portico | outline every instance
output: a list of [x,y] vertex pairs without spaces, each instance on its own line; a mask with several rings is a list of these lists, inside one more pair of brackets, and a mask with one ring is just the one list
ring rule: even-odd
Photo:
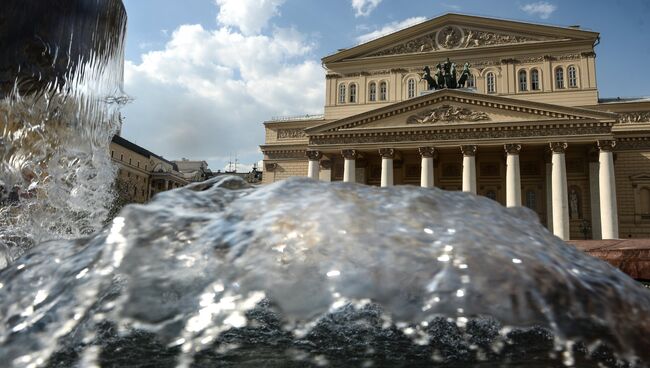
[[[611,114],[479,95],[468,91],[444,90],[424,95],[392,106],[380,112],[374,111],[305,129],[309,142],[307,153],[311,177],[334,181],[338,180],[378,186],[413,185],[463,191],[488,197],[508,207],[527,206],[537,213],[542,221],[560,238],[612,238],[617,236],[617,224],[610,219],[616,216],[614,167],[612,152],[613,142],[611,130],[614,120]],[[597,156],[598,172],[590,171],[589,163]],[[590,218],[592,211],[599,212],[598,218]],[[320,174],[321,165],[330,168]]]

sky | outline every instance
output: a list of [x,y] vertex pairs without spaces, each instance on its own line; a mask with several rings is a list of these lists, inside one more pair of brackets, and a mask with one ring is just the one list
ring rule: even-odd
[[134,100],[123,109],[124,121],[122,136],[170,160],[186,159],[207,161],[213,171],[226,168],[229,162],[239,159],[239,171],[246,171],[262,158],[258,145],[265,143],[263,122],[275,116],[314,114],[323,113],[325,86],[324,71],[320,59],[324,56],[401,28],[451,12],[562,26],[578,25],[601,33],[601,42],[596,48],[599,97],[623,97],[650,96],[650,75],[645,67],[650,60],[650,0],[282,0],[123,0],[129,17],[125,67],[125,92]]

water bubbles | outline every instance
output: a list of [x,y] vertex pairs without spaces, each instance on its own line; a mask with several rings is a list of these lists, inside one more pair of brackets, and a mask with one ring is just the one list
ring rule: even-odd
[[456,297],[461,298],[465,296],[465,290],[463,289],[458,289],[456,292]]
[[512,261],[512,263],[519,264],[523,263],[522,262],[522,260],[517,258],[513,258]]

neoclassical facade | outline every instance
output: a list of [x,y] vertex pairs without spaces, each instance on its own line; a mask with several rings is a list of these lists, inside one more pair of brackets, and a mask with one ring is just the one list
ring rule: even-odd
[[[576,27],[557,27],[455,14],[448,14],[325,57],[322,61],[327,70],[324,115],[279,119],[265,122],[266,142],[261,147],[265,164],[264,182],[269,183],[292,176],[306,176],[325,181],[346,181],[380,186],[413,185],[471,192],[488,197],[507,206],[525,206],[535,211],[546,226],[562,239],[602,239],[650,237],[650,99],[599,99],[594,48],[599,42],[599,34]],[[421,80],[423,67],[432,68],[448,59],[456,63],[459,74],[465,63],[469,63],[470,77],[465,88],[429,90],[426,81]]]

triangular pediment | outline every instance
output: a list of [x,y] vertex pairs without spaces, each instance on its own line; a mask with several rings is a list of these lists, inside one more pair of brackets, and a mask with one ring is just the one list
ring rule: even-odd
[[425,94],[421,96],[356,115],[322,124],[305,130],[308,135],[334,133],[391,130],[397,129],[414,130],[425,128],[448,127],[487,124],[511,124],[531,122],[562,122],[571,123],[575,121],[615,121],[615,114],[585,109],[540,103],[510,98],[480,94],[460,89],[444,89]]
[[323,63],[328,63],[356,58],[363,58],[405,54],[429,53],[461,49],[483,48],[517,44],[548,42],[568,40],[596,40],[599,33],[568,27],[560,27],[458,14],[447,14],[387,35],[323,58]]

